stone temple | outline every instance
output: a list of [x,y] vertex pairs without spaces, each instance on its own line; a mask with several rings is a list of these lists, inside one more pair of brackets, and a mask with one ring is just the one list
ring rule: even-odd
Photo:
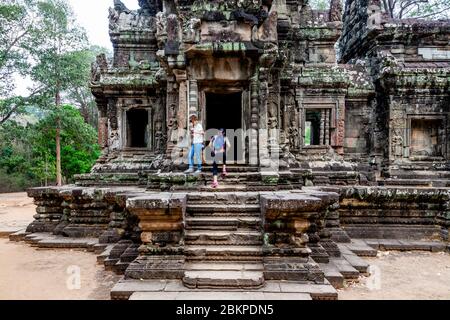
[[[109,31],[114,50],[112,62],[101,54],[93,65],[91,87],[99,109],[99,139],[103,152],[90,174],[77,176],[75,185],[29,189],[37,207],[35,220],[26,231],[13,235],[11,239],[23,239],[41,247],[87,248],[99,254],[99,261],[124,277],[110,293],[114,299],[230,298],[287,299],[335,299],[344,282],[369,273],[368,264],[359,257],[376,255],[378,249],[447,251],[450,222],[450,21],[394,20],[384,13],[380,0],[347,0],[344,9],[339,1],[332,0],[328,11],[312,10],[307,0],[139,0],[140,10],[130,10],[119,0],[115,0],[109,14]],[[205,129],[226,128],[233,146],[228,157],[228,176],[220,180],[221,188],[213,189],[209,186],[212,176],[207,158],[201,175],[185,175],[190,115],[197,115]]]

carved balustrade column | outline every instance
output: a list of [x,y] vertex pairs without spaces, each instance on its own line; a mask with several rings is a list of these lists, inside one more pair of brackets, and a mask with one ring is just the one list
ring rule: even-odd
[[198,113],[199,109],[198,96],[198,85],[197,80],[189,80],[189,116],[194,115],[198,116],[199,117]]
[[251,123],[249,135],[250,135],[249,140],[249,163],[252,165],[258,165],[258,122],[259,116],[258,111],[259,99],[258,82],[257,78],[253,78],[251,81]]
[[325,125],[326,119],[325,121],[326,115],[325,111],[323,108],[320,113],[321,117],[320,120],[320,145],[324,145],[325,143],[325,135],[324,137],[325,129]]
[[100,147],[102,150],[107,149],[108,145],[108,122],[107,109],[107,105],[108,104],[97,101],[98,109],[98,143]]
[[258,127],[259,135],[259,159],[262,166],[266,166],[270,164],[268,162],[269,160],[269,131],[274,123],[269,126],[268,121],[276,122],[276,119],[268,119],[268,98],[269,94],[268,81],[268,70],[265,68],[260,68],[260,72],[259,79],[260,80],[259,91],[260,100],[259,103],[259,129]]
[[168,139],[166,153],[167,156],[170,157],[179,139],[178,134],[178,129],[180,125],[177,118],[178,110],[178,86],[173,75],[167,78],[167,90],[166,95],[167,99],[166,110],[166,116],[168,132]]
[[330,116],[331,111],[330,109],[326,109],[325,112],[325,145],[330,145]]

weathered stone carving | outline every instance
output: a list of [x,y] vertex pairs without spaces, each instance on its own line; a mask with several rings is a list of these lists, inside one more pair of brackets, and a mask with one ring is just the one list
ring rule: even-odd
[[330,13],[329,20],[332,21],[342,21],[342,5],[341,0],[331,0],[330,9]]
[[91,82],[96,82],[100,81],[101,74],[107,71],[108,67],[106,56],[104,52],[96,57],[96,61],[92,63],[91,68]]

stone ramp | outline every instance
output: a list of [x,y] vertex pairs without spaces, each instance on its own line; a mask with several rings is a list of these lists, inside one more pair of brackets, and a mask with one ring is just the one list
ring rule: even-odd
[[263,287],[256,289],[247,291],[239,289],[218,290],[204,289],[190,289],[184,286],[182,282],[178,280],[122,280],[114,286],[111,292],[111,298],[114,300],[126,300],[130,299],[135,300],[285,300],[336,300],[338,296],[336,289],[331,284],[327,282],[323,284],[314,284],[284,281],[267,281]]

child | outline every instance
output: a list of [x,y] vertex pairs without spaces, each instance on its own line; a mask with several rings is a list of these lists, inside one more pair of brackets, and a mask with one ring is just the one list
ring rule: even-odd
[[231,145],[227,137],[224,129],[219,129],[218,134],[212,137],[210,144],[212,149],[211,154],[213,158],[213,181],[212,188],[218,188],[218,162],[223,161],[223,167],[222,176],[227,176],[226,167],[226,150],[230,148]]

